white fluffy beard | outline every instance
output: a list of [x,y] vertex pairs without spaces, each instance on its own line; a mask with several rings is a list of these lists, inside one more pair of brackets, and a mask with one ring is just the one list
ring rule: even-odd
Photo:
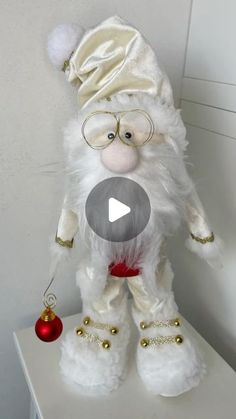
[[[78,213],[79,223],[79,233],[78,242],[89,251],[90,264],[100,259],[105,267],[125,259],[128,266],[139,266],[142,270],[142,276],[146,278],[149,291],[156,294],[155,275],[156,268],[160,259],[160,248],[165,237],[173,233],[179,225],[184,214],[186,199],[192,188],[192,183],[186,172],[182,150],[169,135],[165,133],[165,141],[160,144],[154,144],[148,143],[139,149],[139,164],[133,172],[122,175],[114,173],[105,168],[100,159],[100,151],[91,149],[84,141],[78,138],[78,131],[81,124],[77,121],[72,121],[68,130],[66,139],[67,153],[69,147],[67,197],[67,205]],[[136,182],[145,190],[150,200],[151,210],[150,220],[144,230],[135,238],[129,241],[116,243],[105,240],[95,234],[88,224],[85,214],[85,203],[90,192],[98,183],[108,178],[117,176],[124,177]],[[76,140],[77,147],[72,147]],[[121,106],[119,102],[119,111]]]

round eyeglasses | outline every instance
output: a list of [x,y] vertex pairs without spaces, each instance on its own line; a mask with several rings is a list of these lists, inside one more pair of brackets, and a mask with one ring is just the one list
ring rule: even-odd
[[121,141],[128,146],[137,147],[141,147],[153,137],[154,129],[154,125],[152,120],[148,113],[141,109],[135,109],[131,110],[119,112],[100,111],[96,111],[87,116],[82,125],[81,129],[82,135],[87,144],[94,149],[103,149],[109,146],[115,139],[118,136]]

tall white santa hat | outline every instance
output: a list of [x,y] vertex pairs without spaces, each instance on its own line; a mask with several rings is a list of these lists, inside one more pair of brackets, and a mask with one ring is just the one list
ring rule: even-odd
[[92,102],[110,97],[118,93],[134,94],[143,92],[149,94],[153,97],[159,97],[169,105],[173,105],[173,98],[172,89],[168,77],[160,68],[154,51],[138,30],[116,15],[104,21],[95,27],[85,32],[80,28],[74,25],[62,25],[56,28],[49,36],[48,49],[49,56],[53,64],[64,71],[68,81],[74,84],[78,90],[78,99],[80,107],[84,107]]

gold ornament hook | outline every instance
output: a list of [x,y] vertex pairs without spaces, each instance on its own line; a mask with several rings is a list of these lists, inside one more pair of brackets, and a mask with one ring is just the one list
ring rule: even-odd
[[57,300],[56,295],[52,293],[47,293],[53,282],[55,278],[54,276],[53,276],[50,281],[48,286],[45,291],[43,295],[43,303],[46,308],[48,308],[52,309],[56,306]]

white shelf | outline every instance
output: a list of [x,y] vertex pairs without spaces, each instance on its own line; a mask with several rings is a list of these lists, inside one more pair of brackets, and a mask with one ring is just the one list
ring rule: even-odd
[[[135,363],[135,355],[137,332],[133,329],[130,351],[128,375],[122,386],[108,397],[101,399],[95,399],[82,396],[74,392],[63,383],[59,371],[58,365],[60,357],[60,342],[67,330],[73,328],[80,323],[80,315],[75,315],[63,319],[64,329],[62,337],[53,343],[43,343],[36,336],[33,327],[13,333],[18,353],[32,398],[32,402],[39,419],[144,419],[226,419],[235,417],[236,404],[235,400],[236,388],[236,374],[230,367],[203,339],[196,331],[192,330],[205,356],[206,363],[208,367],[208,374],[199,387],[176,398],[154,397],[147,392],[137,374]],[[33,408],[31,412],[31,417],[36,417],[32,412]]]

